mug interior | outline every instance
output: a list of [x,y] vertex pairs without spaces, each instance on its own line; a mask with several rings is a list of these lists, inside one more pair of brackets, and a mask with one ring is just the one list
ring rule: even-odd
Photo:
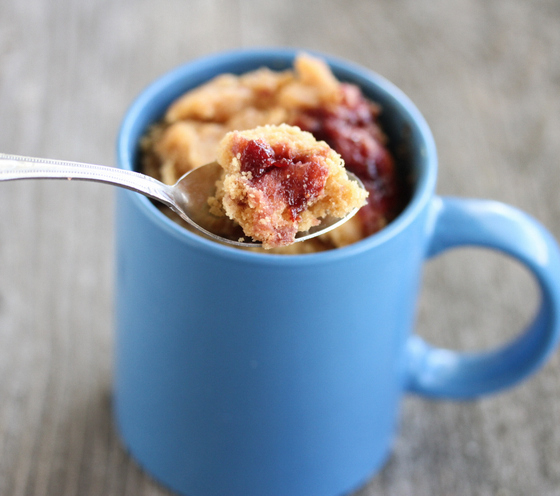
[[[333,256],[328,254],[360,248],[381,242],[387,236],[391,236],[410,223],[431,197],[435,188],[437,172],[437,154],[432,134],[425,120],[416,107],[405,94],[394,85],[379,75],[353,63],[320,53],[308,51],[326,61],[338,80],[358,85],[367,98],[381,105],[380,125],[388,137],[388,146],[395,156],[399,172],[409,185],[410,199],[402,212],[387,226],[380,231],[358,242],[346,247],[319,253],[303,255],[304,257]],[[273,70],[279,71],[292,68],[294,59],[301,50],[285,49],[254,49],[230,51],[202,58],[183,65],[162,76],[145,89],[133,103],[126,114],[122,124],[117,143],[117,155],[119,167],[139,171],[139,142],[150,126],[161,119],[172,102],[189,90],[195,88],[222,73],[242,74],[265,66]],[[205,244],[249,256],[280,257],[286,259],[300,258],[302,255],[291,256],[255,253],[224,246],[192,233],[170,220],[145,196],[135,195],[140,207],[174,230],[178,234]]]

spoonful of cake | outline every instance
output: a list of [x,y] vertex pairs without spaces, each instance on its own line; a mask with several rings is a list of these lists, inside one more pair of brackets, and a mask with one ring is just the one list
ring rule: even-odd
[[187,173],[174,185],[167,185],[149,176],[137,172],[99,165],[11,155],[0,153],[0,181],[27,179],[58,179],[91,181],[115,185],[140,193],[169,207],[190,225],[213,240],[235,246],[272,248],[306,240],[330,231],[350,219],[366,201],[367,193],[359,179],[344,169],[342,159],[325,142],[317,142],[311,134],[290,126],[266,126],[247,131],[228,133],[220,143],[217,161],[197,168]]

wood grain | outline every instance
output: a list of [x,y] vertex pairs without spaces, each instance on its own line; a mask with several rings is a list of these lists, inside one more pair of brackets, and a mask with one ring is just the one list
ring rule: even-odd
[[[527,210],[560,238],[560,4],[554,0],[497,0],[489,3],[473,0],[324,1],[317,2],[258,0],[114,0],[3,0],[0,4],[0,151],[113,165],[114,144],[121,117],[139,91],[161,73],[195,57],[234,47],[283,45],[323,51],[355,61],[382,74],[402,88],[421,109],[434,132],[440,155],[439,193],[494,198]],[[111,419],[113,275],[113,192],[109,186],[42,181],[4,183],[0,187],[0,496],[152,496],[170,494],[141,471],[122,449]],[[560,496],[560,359],[557,351],[543,369],[523,385],[500,395],[473,402],[435,402],[409,396],[404,402],[400,432],[389,464],[356,495],[443,496]],[[495,345],[519,332],[538,304],[534,281],[512,261],[478,250],[462,250],[428,263],[419,308],[419,332],[438,344],[470,350]]]

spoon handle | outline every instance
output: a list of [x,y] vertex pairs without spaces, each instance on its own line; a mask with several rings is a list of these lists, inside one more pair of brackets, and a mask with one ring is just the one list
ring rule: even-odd
[[112,167],[77,162],[11,155],[0,153],[0,181],[5,181],[25,179],[58,179],[91,181],[109,184],[125,188],[145,195],[160,201],[169,206],[174,206],[174,201],[170,187],[151,177],[135,172]]

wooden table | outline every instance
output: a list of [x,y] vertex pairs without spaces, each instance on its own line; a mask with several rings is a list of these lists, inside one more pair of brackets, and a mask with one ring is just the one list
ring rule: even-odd
[[[555,0],[448,1],[408,0],[389,1],[348,0],[316,2],[259,0],[112,0],[2,0],[0,7],[0,151],[114,165],[114,143],[120,120],[131,100],[155,77],[179,64],[208,53],[236,47],[283,45],[323,51],[361,63],[395,82],[414,100],[432,127],[440,153],[440,194],[493,198],[515,205],[535,216],[560,239],[560,7]],[[87,183],[33,181],[2,183],[0,190],[0,496],[152,496],[169,494],[139,469],[121,447],[111,419],[113,275],[113,188]],[[557,351],[540,372],[514,390],[481,400],[460,403],[432,401],[410,396],[404,401],[400,433],[388,465],[357,495],[464,496],[560,496],[560,356]],[[503,256],[465,248],[428,263],[419,307],[418,331],[439,345],[471,350],[496,345],[518,333],[539,304],[534,282],[525,270]]]

